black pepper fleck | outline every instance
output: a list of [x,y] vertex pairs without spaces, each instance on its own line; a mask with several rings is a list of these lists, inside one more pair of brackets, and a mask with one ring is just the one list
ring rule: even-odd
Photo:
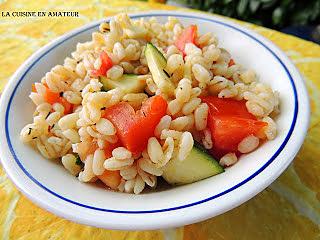
[[47,119],[50,114],[50,112],[46,115],[45,119]]
[[170,77],[170,74],[165,70],[163,70],[164,72],[167,76],[168,77]]

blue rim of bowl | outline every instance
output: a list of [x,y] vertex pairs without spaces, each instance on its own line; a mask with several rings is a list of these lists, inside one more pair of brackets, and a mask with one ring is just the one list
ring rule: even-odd
[[181,15],[167,14],[142,14],[132,16],[132,18],[162,16],[173,16],[187,18],[197,19],[216,23],[232,29],[244,34],[255,41],[269,51],[278,61],[281,64],[290,80],[294,95],[294,110],[293,119],[288,133],[283,142],[271,158],[259,169],[253,174],[244,180],[230,188],[208,198],[191,203],[175,207],[160,209],[150,210],[128,211],[117,210],[100,208],[76,202],[60,195],[49,189],[33,177],[24,167],[16,155],[11,143],[8,125],[9,121],[8,120],[10,107],[17,88],[31,68],[44,56],[65,41],[88,30],[98,27],[99,23],[77,32],[58,42],[50,48],[33,62],[20,78],[10,97],[6,111],[5,118],[5,132],[10,151],[21,170],[35,183],[43,189],[62,200],[86,208],[94,210],[106,212],[132,214],[139,214],[163,212],[176,210],[194,206],[217,198],[231,192],[248,182],[259,174],[274,161],[274,160],[281,152],[289,140],[295,127],[298,111],[298,98],[296,88],[292,77],[286,66],[276,54],[267,46],[257,38],[242,30],[236,27],[218,20],[196,16],[188,15]]

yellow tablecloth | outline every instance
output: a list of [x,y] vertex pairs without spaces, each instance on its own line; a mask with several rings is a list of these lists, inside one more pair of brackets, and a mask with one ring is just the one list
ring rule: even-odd
[[[18,191],[0,167],[0,239],[128,239],[151,240],[166,239],[247,239],[320,239],[320,125],[320,46],[306,41],[265,28],[246,23],[239,22],[244,25],[267,37],[280,47],[293,61],[302,73],[306,80],[311,100],[312,114],[310,128],[303,146],[293,163],[282,175],[282,176],[267,189],[246,203],[235,209],[212,219],[176,229],[167,230],[130,232],[126,231],[111,231],[80,225],[60,218],[36,206],[32,203]],[[25,59],[42,46],[63,33],[97,19],[112,15],[122,11],[133,12],[154,9],[176,9],[180,11],[187,11],[175,7],[152,3],[126,1],[106,0],[83,1],[79,0],[61,0],[55,1],[39,0],[35,1],[25,0],[16,1],[2,0],[0,4],[0,11],[52,11],[56,10],[67,11],[79,11],[80,18],[12,18],[0,17],[0,90],[2,90],[8,80],[13,73]]]

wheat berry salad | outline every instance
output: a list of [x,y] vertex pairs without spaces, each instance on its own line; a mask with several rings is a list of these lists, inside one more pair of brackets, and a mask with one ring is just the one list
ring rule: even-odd
[[201,36],[196,25],[183,26],[176,18],[169,17],[165,24],[159,23],[156,18],[132,20],[125,14],[119,14],[109,21],[101,24],[98,32],[93,32],[91,41],[77,44],[76,49],[63,63],[52,68],[42,79],[31,86],[30,98],[36,106],[32,123],[26,125],[21,131],[20,136],[22,141],[33,146],[47,159],[58,159],[68,171],[82,182],[102,181],[109,190],[138,194],[148,187],[156,190],[158,178],[162,178],[171,185],[179,185],[195,182],[222,173],[224,169],[241,161],[241,155],[250,153],[266,141],[276,138],[277,126],[273,119],[279,112],[279,97],[277,92],[272,90],[269,85],[260,82],[254,71],[234,60],[227,50],[219,47],[218,40],[210,30]]

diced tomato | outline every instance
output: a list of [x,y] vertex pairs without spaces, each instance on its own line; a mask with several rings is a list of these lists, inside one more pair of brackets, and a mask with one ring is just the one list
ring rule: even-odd
[[[60,94],[52,91],[45,85],[46,89],[46,91],[44,95],[44,100],[49,103],[51,104],[58,103],[62,104],[64,108],[64,114],[68,114],[72,112],[73,110],[73,104],[69,103],[66,99],[60,96]],[[35,90],[35,92],[37,92],[33,84],[32,86],[32,91]]]
[[105,148],[104,146],[104,150],[106,158],[110,158],[112,155],[112,151],[116,148],[121,146],[120,142],[119,141],[115,143],[111,143],[107,142]]
[[78,143],[78,154],[81,160],[84,161],[88,155],[93,154],[98,147],[97,143],[95,142],[80,142],[82,143]]
[[230,59],[229,64],[228,62],[228,67],[235,65],[235,63],[233,59]]
[[65,98],[61,97],[60,97],[58,101],[60,103],[64,106],[64,114],[68,114],[72,112],[73,110],[73,104],[69,103]]
[[100,55],[101,63],[100,69],[96,70],[92,70],[91,74],[94,76],[98,77],[99,76],[105,76],[107,71],[113,66],[112,60],[111,59],[106,52],[102,51]]
[[120,183],[121,179],[120,171],[113,171],[105,170],[103,174],[98,176],[98,177],[103,183],[109,187],[114,190],[116,190]]
[[202,101],[208,104],[209,108],[209,110],[212,116],[218,116],[224,115],[222,116],[229,115],[235,117],[239,117],[248,119],[252,119],[256,120],[255,116],[248,112],[248,111],[245,104],[247,102],[243,100],[240,101],[232,99],[228,99],[220,98],[213,96],[207,96],[205,97],[201,97]]
[[104,69],[101,69],[106,71],[112,67],[113,65],[111,58],[108,56],[106,52],[102,51],[101,55],[100,56],[102,63],[102,68]]
[[[95,154],[94,153],[98,147],[97,143],[96,141],[92,141],[90,142],[82,142],[78,143],[78,154],[81,160],[84,161],[88,155],[93,154]],[[113,143],[106,143],[106,145],[104,148],[104,150],[106,158],[108,158],[112,156],[112,150],[116,148],[121,146],[120,142],[118,140],[118,142],[111,144]]]
[[185,28],[175,42],[175,46],[184,54],[185,54],[185,46],[187,43],[191,43],[195,44],[195,40],[197,36],[197,26],[195,25],[190,25],[189,27]]
[[59,101],[60,97],[60,94],[52,91],[47,87],[46,86],[46,91],[44,95],[44,100],[49,103],[52,104],[53,104]]
[[74,112],[80,104],[73,104],[72,107],[72,112]]
[[226,154],[230,152],[237,152],[238,144],[246,137],[250,135],[257,135],[267,123],[260,121],[252,119],[248,119],[236,117],[226,116],[216,116],[214,117],[210,116],[208,124],[211,131],[213,142],[213,147],[212,152],[214,156],[219,158]]
[[[103,174],[98,176],[97,177],[105,184],[112,189],[117,189],[118,185],[119,185],[121,180],[120,171],[113,171],[105,170]],[[94,153],[98,147],[97,143],[94,141],[90,142],[84,142],[78,143],[78,154],[81,160],[81,161],[85,161],[86,157],[91,154],[95,154]],[[104,149],[107,158],[111,157],[112,151],[116,147],[120,146],[119,142],[114,144],[108,143]]]
[[32,92],[37,92],[35,85],[36,84],[32,84]]
[[255,116],[248,112],[246,105],[244,100],[240,101],[235,100],[231,99],[226,99],[220,98],[213,96],[207,96],[205,97],[201,97],[202,101],[208,104],[209,108],[208,126],[209,126],[211,132],[213,143],[213,148],[210,150],[214,157],[220,158],[227,153],[232,152],[239,154],[237,148],[242,139],[250,135],[254,135],[260,138],[262,130],[267,124],[267,123],[257,120]]
[[109,108],[105,110],[104,117],[111,121],[117,129],[117,134],[123,145],[129,150],[134,153],[138,153],[142,151],[146,148],[148,139],[154,135],[154,130],[156,126],[159,122],[162,117],[166,114],[167,104],[166,100],[159,96],[155,96],[150,98],[142,105],[141,109],[136,112],[129,103],[122,102]]
[[[121,180],[120,171],[113,171],[105,170],[103,174],[98,176],[99,179],[106,185],[112,189],[116,190],[119,185]],[[104,148],[104,150],[106,158],[108,158],[112,156],[112,150],[122,145],[120,143],[119,141],[113,144],[111,143],[107,143],[107,144]]]

